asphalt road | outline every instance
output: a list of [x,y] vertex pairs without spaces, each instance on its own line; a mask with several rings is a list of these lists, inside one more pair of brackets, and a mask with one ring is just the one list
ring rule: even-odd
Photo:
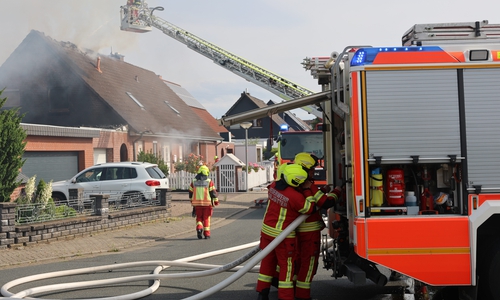
[[[45,264],[40,264],[0,270],[0,284],[2,285],[13,280],[32,275],[50,272],[102,266],[107,266],[104,270],[94,270],[88,274],[46,279],[14,287],[9,291],[16,292],[36,286],[103,279],[115,279],[131,276],[150,275],[159,263],[145,266],[145,261],[172,261],[246,244],[258,241],[261,222],[265,209],[249,209],[218,224],[212,228],[212,238],[208,240],[197,240],[195,233],[178,236],[174,238],[163,240],[120,252],[104,254],[97,256]],[[405,299],[387,295],[392,289],[385,287],[378,287],[371,283],[361,287],[352,285],[347,279],[335,279],[331,277],[331,271],[323,270],[321,266],[311,288],[313,299],[324,300],[329,299],[344,300]],[[189,272],[195,272],[188,278],[162,279],[158,290],[142,299],[186,299],[204,291],[222,282],[235,273],[227,272],[198,278],[200,268],[170,267],[159,274],[185,274]],[[148,288],[149,279],[124,283],[115,283],[105,287],[78,288],[60,292],[48,292],[33,296],[53,299],[100,298],[134,293]],[[257,299],[255,288],[258,273],[248,272],[225,288],[202,299]],[[224,265],[240,258],[255,247],[214,256],[195,261],[204,264]],[[139,266],[129,269],[112,270],[109,266],[131,262],[142,262]],[[271,299],[277,299],[277,290],[273,288],[271,292]]]

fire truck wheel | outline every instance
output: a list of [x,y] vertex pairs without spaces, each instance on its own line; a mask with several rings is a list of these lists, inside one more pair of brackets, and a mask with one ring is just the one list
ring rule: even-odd
[[500,270],[500,241],[495,241],[485,252],[485,256],[478,267],[478,273],[479,277],[478,286],[478,299],[483,299],[500,300],[500,286],[498,283],[498,270]]
[[432,300],[454,300],[459,299],[458,287],[444,287],[437,291],[432,298]]

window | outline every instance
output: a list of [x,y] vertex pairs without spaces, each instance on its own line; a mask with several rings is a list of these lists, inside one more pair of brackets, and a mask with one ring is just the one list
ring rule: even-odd
[[263,120],[261,119],[256,119],[251,123],[253,123],[253,127],[262,127],[262,124]]
[[180,112],[171,105],[168,101],[163,101],[179,116],[180,116]]
[[136,99],[130,92],[126,92],[126,93],[140,108],[144,110],[145,109],[143,105],[141,104],[143,103],[138,102],[140,101]]
[[104,169],[105,168],[96,168],[87,171],[81,174],[76,178],[76,182],[86,182],[99,181],[101,178],[102,173]]
[[149,167],[151,168],[146,168],[146,170],[151,177],[152,178],[159,179],[166,178],[166,177],[162,171],[157,167]]

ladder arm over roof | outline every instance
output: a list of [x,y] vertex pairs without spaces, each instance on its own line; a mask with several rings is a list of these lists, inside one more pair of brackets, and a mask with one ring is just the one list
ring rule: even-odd
[[[165,34],[184,44],[189,48],[210,59],[216,64],[265,89],[285,100],[290,100],[310,95],[315,93],[281,76],[263,68],[251,62],[199,37],[173,24],[152,14],[156,10],[163,10],[163,7],[148,8],[146,3],[142,2],[136,10],[136,18],[150,26],[154,27],[160,30]],[[322,118],[322,112],[313,106],[300,107],[317,117]],[[137,5],[126,5],[122,7],[122,11],[134,11],[132,8],[138,7]],[[142,31],[129,30],[129,31],[140,32]],[[146,30],[141,32],[147,32]]]
[[262,118],[286,111],[294,109],[308,105],[312,105],[329,100],[331,97],[331,91],[324,91],[326,92],[321,92],[290,101],[268,105],[269,106],[251,110],[241,113],[233,115],[227,116],[223,116],[219,119],[219,123],[224,126],[230,126],[235,124],[239,124],[243,122],[250,121]]

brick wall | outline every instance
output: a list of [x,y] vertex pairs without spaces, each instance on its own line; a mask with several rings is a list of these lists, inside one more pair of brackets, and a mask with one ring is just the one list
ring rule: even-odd
[[96,215],[92,216],[78,217],[46,222],[26,225],[15,225],[16,209],[16,203],[6,202],[0,203],[0,250],[20,246],[25,246],[36,245],[37,243],[64,240],[88,235],[92,233],[118,229],[142,223],[155,221],[165,219],[171,216],[171,191],[163,188],[161,192],[161,202],[160,206],[143,207],[111,213],[108,210],[107,195],[96,195]]

